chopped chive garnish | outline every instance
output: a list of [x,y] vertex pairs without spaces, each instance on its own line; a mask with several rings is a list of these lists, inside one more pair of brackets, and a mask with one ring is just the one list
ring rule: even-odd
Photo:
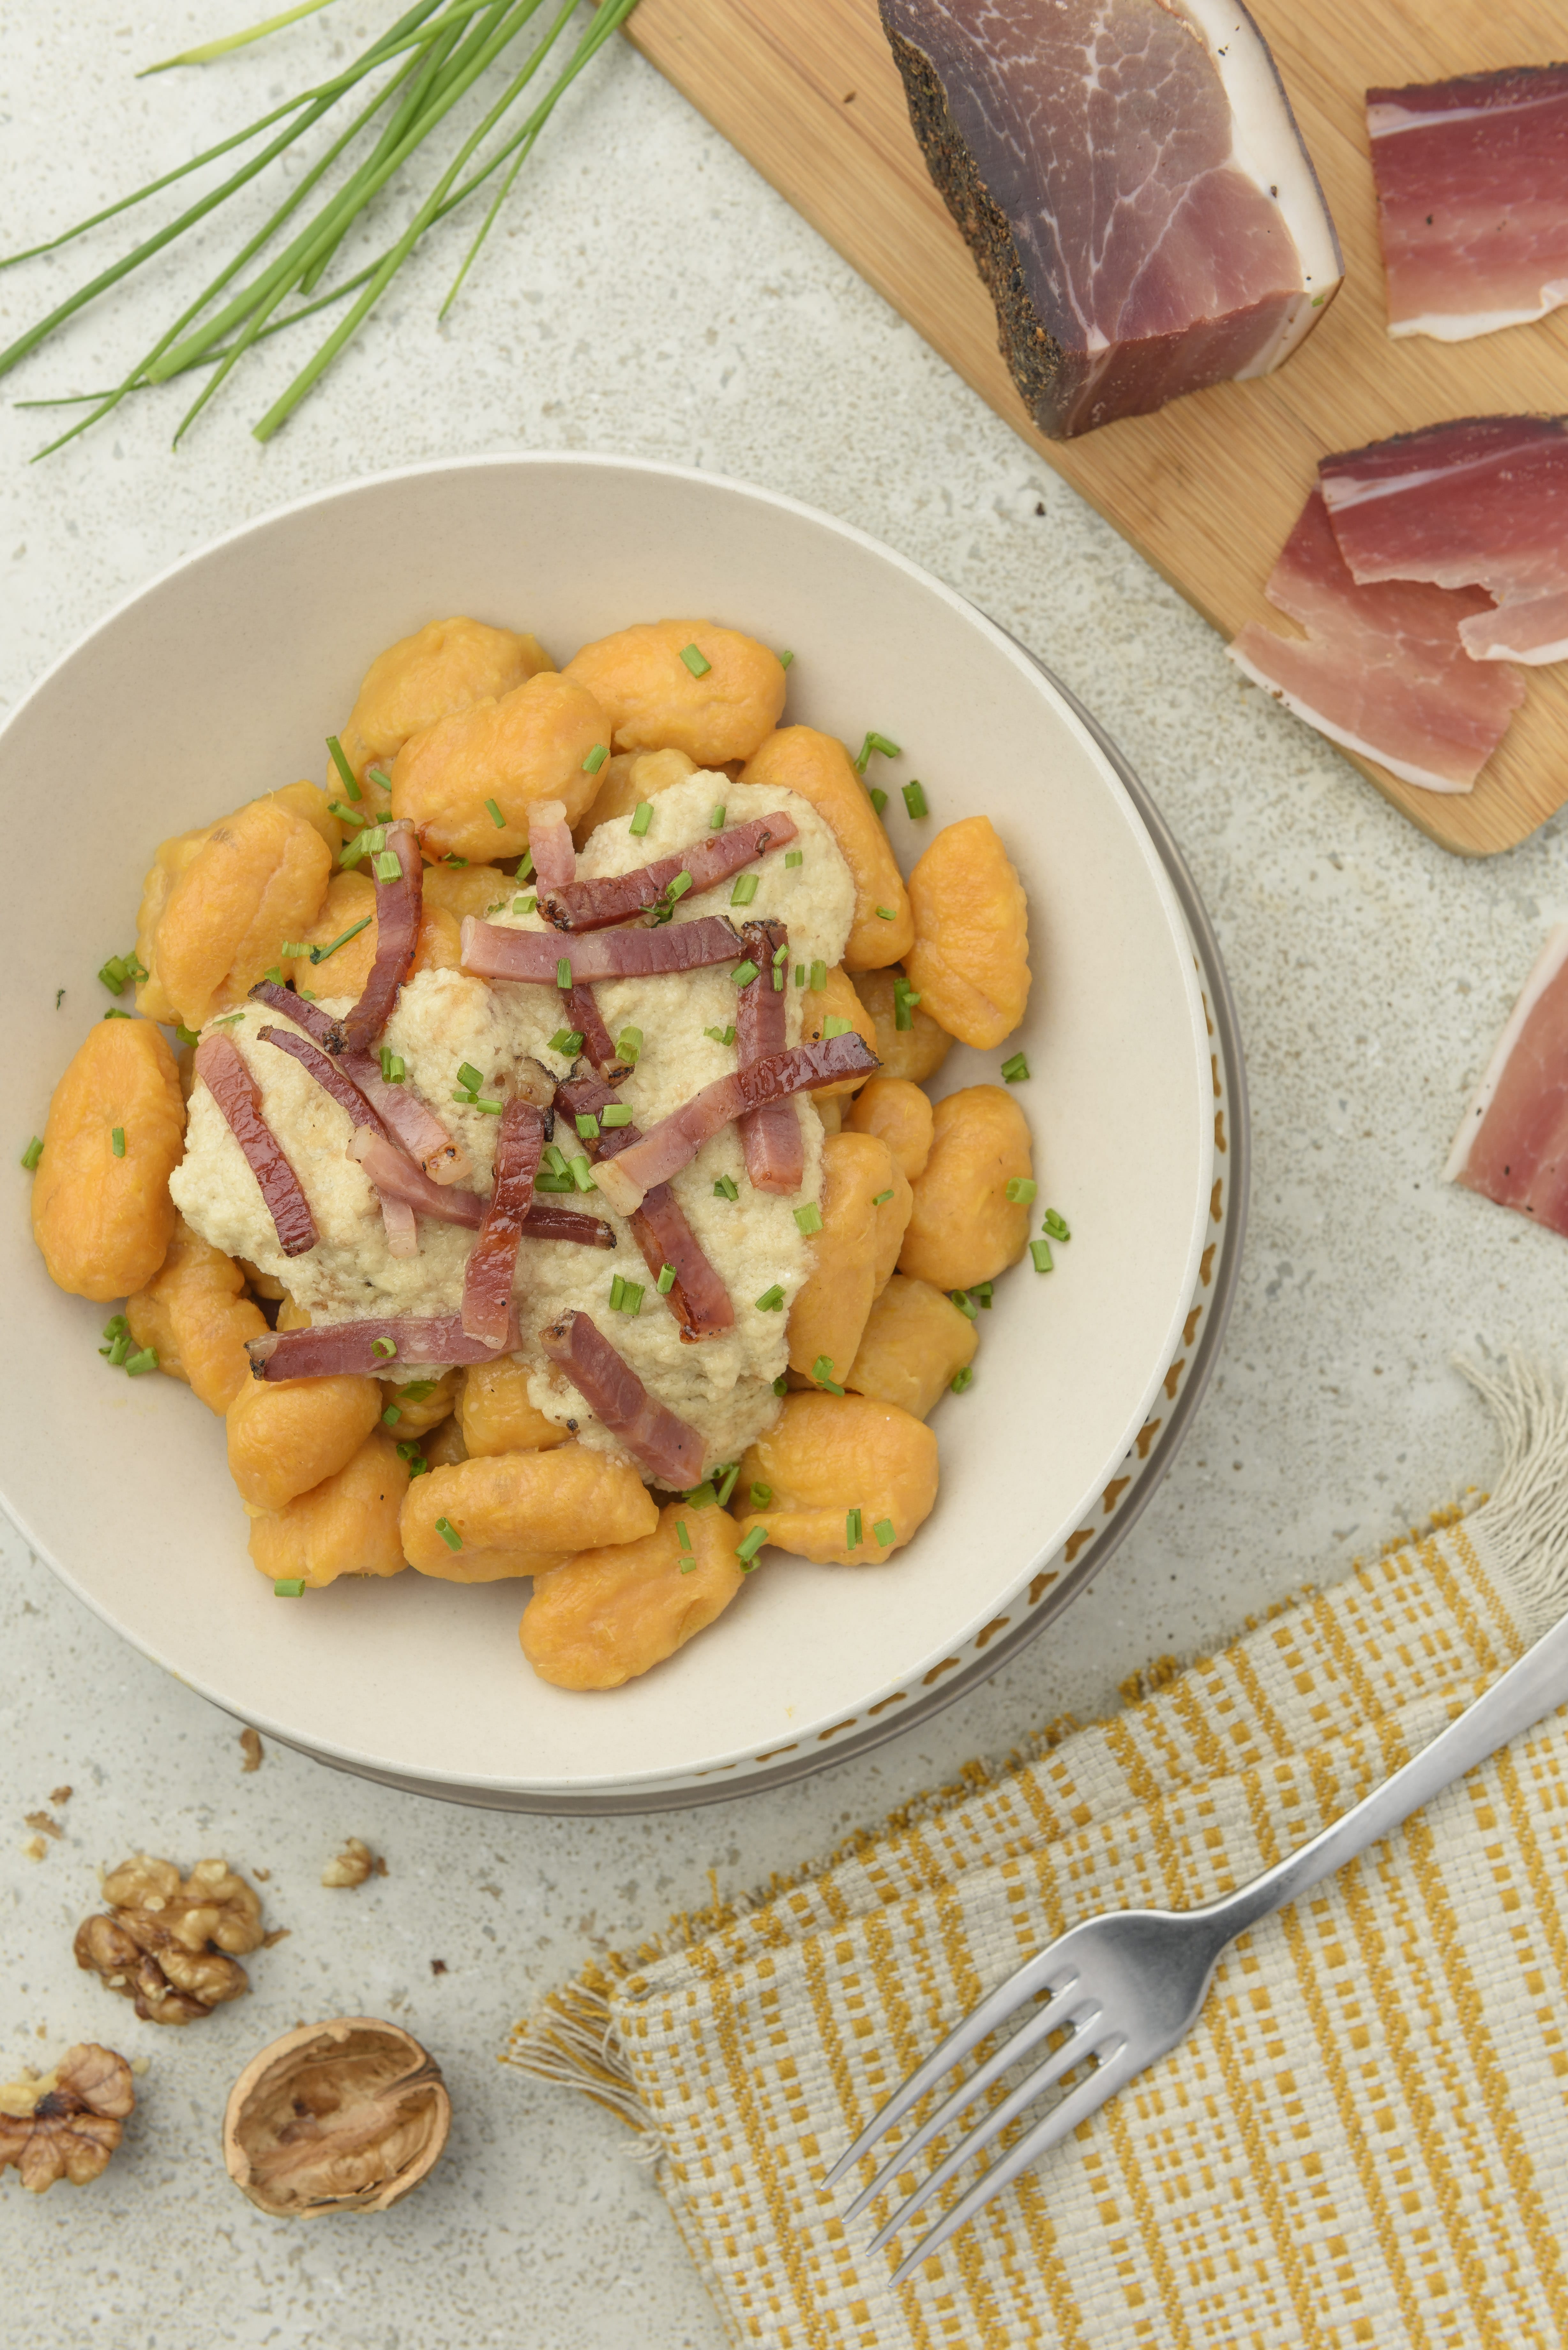
[[28,1171],[36,1170],[43,1154],[43,1140],[35,1134],[30,1139],[20,1158],[20,1165]]
[[483,804],[497,829],[505,828],[506,820],[493,796],[486,798]]
[[306,1587],[304,1577],[275,1579],[273,1586],[275,1596],[291,1597],[303,1596]]
[[581,1193],[597,1188],[588,1161],[585,1154],[578,1153],[567,1162],[567,1167],[576,1190]]
[[813,1233],[822,1229],[822,1219],[819,1208],[814,1203],[808,1203],[794,1211],[794,1218],[800,1232],[804,1234]]
[[470,862],[468,858],[449,851],[440,860],[451,868],[466,868]]
[[535,1191],[554,1194],[570,1194],[576,1190],[569,1174],[550,1172],[541,1172],[535,1177]]
[[679,657],[694,678],[701,678],[710,672],[711,666],[693,641],[682,650]]
[[625,1280],[623,1284],[619,1310],[628,1315],[635,1316],[639,1314],[645,1292],[645,1284]]
[[1012,1056],[1002,1065],[1001,1074],[1005,1081],[1011,1084],[1029,1079],[1030,1072],[1025,1056],[1022,1051]]
[[797,868],[802,867],[804,862],[803,851],[798,850],[785,850],[784,864],[786,868]]
[[689,871],[683,870],[675,876],[668,885],[665,894],[668,901],[673,905],[692,888],[692,877]]
[[396,853],[389,850],[383,850],[376,854],[372,861],[372,870],[375,879],[379,882],[389,883],[401,878],[403,868]]
[[264,979],[275,985],[283,985],[283,976],[280,965],[275,965],[266,970],[263,975]]
[[483,1114],[499,1117],[504,1113],[504,1104],[502,1100],[475,1097],[470,1105]]
[[401,1409],[396,1405],[389,1405],[383,1411],[381,1415],[382,1423],[389,1428],[395,1427],[402,1416]]
[[712,1485],[705,1480],[685,1495],[687,1505],[694,1510],[700,1511],[715,1505],[716,1498]]
[[718,830],[722,828],[725,821],[726,808],[724,804],[717,804],[710,811],[709,824],[711,830]]
[[1037,1184],[1033,1180],[1020,1178],[1009,1179],[1005,1186],[1005,1198],[1013,1204],[1030,1204],[1036,1197]]
[[99,1352],[106,1357],[111,1367],[122,1367],[133,1349],[135,1342],[126,1328],[117,1333],[107,1347],[100,1347]]
[[988,1311],[992,1307],[994,1285],[993,1281],[988,1280],[981,1284],[972,1285],[969,1293],[979,1307]]
[[908,815],[912,818],[918,819],[927,816],[929,811],[923,787],[919,780],[914,780],[902,787],[902,795]]
[[[129,1013],[112,1006],[105,1012],[103,1016],[105,1020],[119,1019],[130,1019],[133,1016]],[[236,1018],[240,1015],[230,1015]]]
[[1069,1227],[1060,1213],[1053,1209],[1046,1211],[1044,1221],[1043,1230],[1053,1238],[1060,1242],[1069,1241],[1071,1237]]
[[676,1530],[681,1551],[690,1554],[693,1547],[685,1520],[676,1521]]
[[767,1312],[782,1310],[784,1303],[784,1292],[779,1284],[774,1284],[754,1300],[756,1309]]
[[643,1042],[643,1033],[639,1026],[628,1025],[623,1028],[616,1041],[616,1054],[620,1060],[634,1066],[639,1058]]
[[182,1046],[193,1047],[199,1041],[198,1033],[178,1024],[175,1028],[176,1038]]
[[159,1356],[156,1348],[149,1347],[137,1353],[130,1356],[125,1361],[124,1367],[129,1377],[138,1377],[159,1369]]
[[405,1401],[423,1401],[434,1393],[438,1382],[433,1380],[419,1380],[403,1384],[398,1391]]
[[758,885],[758,876],[754,873],[743,873],[737,878],[733,885],[730,902],[734,905],[747,905],[754,899]]
[[514,898],[511,910],[515,914],[525,914],[535,910],[537,903],[536,894],[526,894]]
[[737,965],[732,975],[734,984],[738,987],[748,985],[759,976],[758,965],[747,958]]
[[822,1037],[826,1041],[851,1032],[853,1022],[840,1015],[829,1014],[823,1020]]
[[659,1294],[667,1296],[674,1286],[676,1279],[675,1268],[668,1263],[664,1263],[658,1277],[657,1286]]
[[367,769],[367,777],[382,790],[390,793],[392,787],[390,779],[380,765],[374,764]]
[[635,836],[645,836],[649,828],[653,811],[651,802],[645,801],[638,805],[630,820],[628,829]]
[[383,1081],[389,1084],[402,1083],[406,1076],[406,1064],[402,1056],[392,1051],[390,1047],[384,1045],[379,1048],[379,1060]]
[[877,786],[870,786],[867,790],[867,795],[877,814],[881,816],[887,806],[888,796],[886,790]]
[[873,1536],[877,1544],[884,1547],[891,1545],[896,1538],[896,1527],[891,1520],[884,1518],[875,1523],[873,1529]]
[[281,944],[279,951],[281,960],[296,960],[307,956],[310,950],[307,942],[292,942],[286,941]]
[[874,910],[877,918],[890,921],[894,920],[898,918],[896,910],[877,905]]
[[733,1042],[736,1032],[733,1024],[730,1024],[722,1028],[714,1026],[706,1027],[702,1033],[711,1040],[722,1045],[728,1045]]
[[809,986],[812,991],[821,993],[826,986],[826,966],[824,961],[818,959],[813,961],[810,966]]
[[753,1482],[749,1489],[750,1506],[753,1510],[763,1509],[771,1505],[774,1499],[774,1489],[768,1483]]
[[118,1159],[123,1159],[126,1155],[125,1134],[123,1128],[118,1127],[111,1129],[111,1153]]
[[582,1032],[573,1031],[563,1026],[556,1031],[550,1039],[547,1049],[567,1057],[573,1057],[580,1052],[583,1041]]
[[736,1461],[729,1464],[717,1489],[716,1499],[721,1507],[727,1506],[733,1492],[738,1476],[740,1464]]
[[361,790],[337,735],[329,734],[326,739],[327,747],[348,795],[352,801],[359,801],[362,797]]
[[602,1128],[611,1129],[623,1128],[633,1122],[630,1108],[624,1105],[617,1104],[607,1107],[599,1115],[599,1123]]
[[330,812],[357,831],[364,828],[367,819],[339,801],[329,801],[327,805]]
[[966,1292],[956,1289],[949,1293],[950,1302],[969,1319],[972,1321],[977,1320],[978,1309],[971,1299]]
[[1043,1237],[1030,1243],[1030,1253],[1036,1273],[1044,1274],[1054,1271],[1054,1259],[1049,1240]]
[[[241,1010],[217,1016],[210,1024],[213,1026],[227,1026],[234,1024],[243,1020],[244,1014]],[[119,1013],[112,1012],[105,1014],[105,1018],[113,1017],[129,1017],[130,1015]]]
[[890,1188],[872,1197],[872,1203],[875,1207],[888,1203],[894,1197],[894,1191]]
[[774,949],[772,960],[774,969],[782,968],[788,961],[788,947],[787,941]]
[[773,1390],[776,1398],[783,1398],[788,1391],[788,1382],[786,1374],[780,1374],[773,1383]]
[[462,1538],[452,1526],[447,1517],[441,1516],[435,1521],[435,1530],[451,1551],[457,1552],[462,1548]]
[[566,991],[570,989],[574,983],[569,960],[565,957],[557,959],[556,975],[556,983],[559,990]]
[[608,745],[598,743],[591,748],[582,764],[582,771],[597,775],[608,756]]
[[483,1082],[483,1075],[471,1063],[465,1062],[459,1066],[457,1076],[460,1083],[472,1093],[477,1091]]
[[756,1554],[768,1539],[768,1529],[764,1526],[756,1526],[746,1535],[736,1548],[734,1555],[742,1566],[749,1569],[754,1561]]
[[597,1140],[599,1136],[599,1123],[597,1116],[592,1113],[576,1114],[575,1121],[576,1130],[581,1139]]
[[846,1513],[846,1547],[853,1550],[860,1545],[863,1538],[862,1511],[857,1506]]
[[396,1357],[398,1353],[397,1343],[385,1336],[378,1336],[372,1343],[371,1352],[379,1359],[389,1360]]
[[100,968],[97,975],[111,994],[118,996],[124,993],[130,975],[124,958],[112,956]]
[[612,1276],[608,1301],[611,1311],[619,1311],[626,1285],[624,1276],[617,1273]]
[[785,650],[777,655],[781,667],[787,671],[795,657],[793,650]]
[[805,986],[806,982],[806,966],[801,962],[794,964],[794,983],[797,988]]
[[535,868],[531,850],[525,847],[521,854],[515,868],[514,878],[520,881],[525,881],[535,878]]
[[695,1557],[689,1554],[681,1554],[678,1560],[679,1571],[683,1575],[696,1571],[698,1563]]
[[544,1159],[546,1167],[556,1175],[565,1175],[567,1171],[565,1158],[558,1146],[552,1143],[545,1147]]
[[732,1178],[726,1174],[716,1180],[713,1188],[713,1195],[723,1197],[731,1201],[738,1200],[738,1190]]
[[864,775],[870,756],[874,751],[885,756],[895,757],[902,755],[899,747],[874,730],[867,733],[860,751],[854,764],[858,774]]
[[842,1396],[845,1390],[842,1385],[835,1381],[832,1376],[834,1366],[833,1358],[821,1355],[815,1360],[812,1369],[812,1378],[819,1387],[830,1392]]
[[429,1471],[430,1464],[416,1442],[405,1440],[398,1442],[395,1448],[398,1455],[408,1465],[410,1480]]

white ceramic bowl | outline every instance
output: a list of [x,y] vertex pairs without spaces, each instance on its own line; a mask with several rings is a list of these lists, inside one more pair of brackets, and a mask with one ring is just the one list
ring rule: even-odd
[[[272,515],[179,565],[114,613],[43,680],[0,735],[0,776],[13,870],[40,883],[12,897],[10,1014],[0,1029],[0,1092],[14,1137],[42,1130],[51,1087],[107,999],[95,971],[131,941],[141,878],[158,840],[289,779],[324,775],[323,736],[344,720],[369,658],[427,619],[460,610],[535,629],[562,660],[580,643],[641,617],[712,615],[794,652],[787,714],[855,740],[876,726],[909,748],[886,780],[923,779],[932,816],[917,826],[890,797],[888,832],[907,864],[942,824],[980,810],[995,820],[1029,891],[1033,992],[1020,1046],[1033,1073],[1018,1095],[1034,1130],[1041,1199],[1068,1214],[1074,1233],[1048,1280],[1024,1264],[1000,1283],[969,1393],[939,1405],[941,1497],[917,1540],[883,1569],[820,1568],[773,1553],[729,1613],[676,1658],[618,1693],[572,1695],[536,1681],[517,1648],[522,1586],[457,1587],[409,1574],[279,1601],[251,1565],[218,1424],[182,1385],[113,1375],[96,1352],[107,1309],[63,1295],[48,1282],[29,1234],[25,1176],[5,1185],[4,1264],[12,1384],[0,1428],[0,1496],[26,1535],[77,1593],[136,1646],[234,1713],[331,1762],[485,1802],[566,1808],[691,1799],[722,1775],[729,1790],[844,1731],[913,1706],[1056,1555],[1128,1452],[1181,1341],[1210,1227],[1215,1082],[1193,951],[1165,868],[1111,761],[1075,712],[1011,639],[938,580],[855,531],[782,497],[691,472],[596,457],[535,456],[437,464],[353,484]],[[996,1079],[1002,1055],[953,1049],[934,1090]],[[69,899],[53,884],[68,828]]]

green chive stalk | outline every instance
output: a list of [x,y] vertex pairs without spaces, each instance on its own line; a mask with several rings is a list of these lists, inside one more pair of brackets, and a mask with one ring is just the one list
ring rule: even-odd
[[[9,371],[76,314],[153,257],[254,180],[367,78],[392,68],[289,194],[116,386],[101,393],[20,402],[22,406],[88,408],[89,411],[36,453],[45,456],[100,421],[127,397],[196,368],[214,371],[175,430],[176,444],[253,346],[352,295],[359,298],[253,431],[266,441],[310,392],[359,328],[416,244],[504,167],[510,165],[440,309],[451,308],[521,170],[563,95],[631,13],[637,0],[605,0],[545,94],[516,129],[507,128],[492,151],[480,153],[531,86],[568,26],[576,0],[566,0],[478,126],[465,138],[401,234],[374,261],[317,295],[317,291],[354,225],[478,81],[530,25],[545,0],[416,0],[392,26],[338,74],[295,97],[198,156],[49,240],[0,260],[0,268],[53,251],[284,123],[285,127],[211,192],[96,276],[0,352],[0,375]],[[249,265],[275,242],[334,166],[367,134],[372,140],[342,182],[255,276],[230,293]],[[206,61],[317,12],[329,0],[307,0],[250,29],[146,70]]]

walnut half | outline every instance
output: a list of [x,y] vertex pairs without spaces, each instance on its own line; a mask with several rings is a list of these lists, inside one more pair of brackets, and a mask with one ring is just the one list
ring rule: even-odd
[[99,2045],[88,2043],[72,2046],[52,2073],[0,2087],[0,2171],[14,2162],[26,2189],[41,2194],[63,2177],[75,2186],[88,2183],[100,2175],[121,2140],[123,2120],[133,2109],[135,2100],[130,2067],[121,2056]]
[[109,1988],[132,2000],[142,2019],[178,2025],[204,2017],[217,2005],[246,1994],[250,1981],[235,1955],[254,1950],[264,1940],[259,1896],[221,1859],[202,1860],[183,1881],[175,1864],[142,1854],[109,1873],[102,1884],[111,1911],[88,1918],[78,1929],[73,1945],[78,1967],[99,1973]]
[[429,2174],[445,2147],[452,2110],[440,2067],[418,2042],[400,2027],[372,2018],[348,2017],[296,2030],[262,2052],[239,2077],[227,2104],[223,2134],[224,2158],[230,2174],[253,2203],[274,2217],[313,2217],[334,2211],[386,2210]]

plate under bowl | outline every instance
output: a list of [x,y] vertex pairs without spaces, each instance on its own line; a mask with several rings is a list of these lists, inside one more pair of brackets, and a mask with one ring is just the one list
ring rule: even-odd
[[[1064,1555],[1147,1426],[1213,1251],[1217,1074],[1194,941],[1161,853],[1095,728],[1016,644],[940,582],[851,528],[777,495],[691,472],[602,457],[524,456],[429,465],[348,485],[268,515],[178,566],[122,606],[46,676],[0,734],[0,787],[20,871],[53,870],[66,807],[74,845],[70,914],[43,888],[16,909],[12,1014],[0,1034],[0,1086],[22,1128],[42,1131],[50,1087],[107,1000],[94,972],[130,940],[141,878],[157,841],[283,782],[324,773],[323,736],[343,720],[369,657],[426,619],[460,610],[535,629],[558,656],[638,617],[713,614],[795,654],[787,715],[857,741],[869,725],[908,746],[888,783],[920,775],[932,815],[917,824],[890,798],[888,827],[906,869],[940,825],[981,811],[998,825],[1030,896],[1033,988],[1021,1046],[1041,1192],[1073,1225],[1048,1281],[1025,1265],[999,1284],[970,1391],[937,1408],[943,1487],[932,1518],[886,1569],[819,1568],[774,1554],[720,1623],[653,1673],[613,1694],[569,1694],[537,1682],[517,1650],[518,1585],[454,1587],[410,1573],[389,1582],[346,1582],[284,1606],[254,1569],[213,1419],[175,1381],[117,1378],[96,1353],[104,1310],[55,1291],[33,1246],[18,1183],[0,1238],[15,1361],[28,1367],[0,1428],[0,1499],[42,1557],[131,1643],[230,1711],[330,1762],[464,1800],[560,1810],[685,1803],[839,1752],[837,1732],[894,1726]],[[1000,1055],[954,1048],[932,1090],[997,1079]]]

